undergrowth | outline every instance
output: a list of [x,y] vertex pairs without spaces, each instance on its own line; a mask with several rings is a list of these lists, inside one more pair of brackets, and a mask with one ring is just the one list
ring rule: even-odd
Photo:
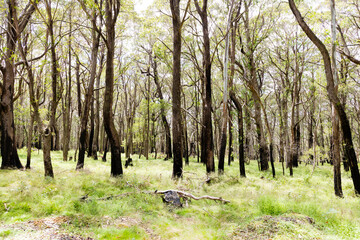
[[[0,170],[0,238],[16,237],[17,232],[8,227],[15,223],[63,215],[68,220],[60,226],[62,232],[97,239],[155,239],[159,237],[163,239],[343,239],[357,239],[360,234],[360,215],[359,198],[355,197],[349,173],[342,173],[344,199],[335,197],[333,191],[331,166],[317,166],[312,175],[312,166],[301,165],[294,170],[294,177],[282,174],[280,164],[276,163],[277,175],[274,179],[270,172],[259,172],[255,160],[246,166],[246,178],[239,178],[238,162],[225,167],[225,175],[212,174],[210,183],[206,183],[205,167],[191,158],[189,166],[184,166],[184,176],[180,181],[171,180],[172,162],[159,159],[146,160],[133,156],[134,166],[124,169],[124,177],[110,178],[110,163],[86,159],[84,170],[75,171],[75,162],[62,162],[62,152],[52,152],[55,179],[44,179],[41,153],[33,152],[32,170],[21,171],[17,170]],[[228,205],[210,200],[189,201],[187,208],[174,208],[163,203],[160,196],[152,193],[156,190],[165,190],[174,189],[188,192],[196,196],[205,195],[220,197],[231,201]],[[24,162],[26,150],[20,150],[20,156]]]

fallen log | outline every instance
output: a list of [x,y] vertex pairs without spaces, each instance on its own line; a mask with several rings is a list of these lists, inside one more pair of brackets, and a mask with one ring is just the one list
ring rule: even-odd
[[216,201],[220,201],[226,203],[230,203],[230,201],[228,200],[226,200],[220,197],[215,197],[206,195],[204,196],[197,197],[189,193],[177,190],[170,190],[160,191],[156,190],[155,193],[156,194],[165,194],[169,192],[176,192],[179,196],[181,198],[190,198],[196,200],[207,199]]

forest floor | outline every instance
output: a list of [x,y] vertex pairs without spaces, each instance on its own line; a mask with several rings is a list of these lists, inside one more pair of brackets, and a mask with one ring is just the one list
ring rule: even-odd
[[[301,165],[294,170],[294,177],[289,177],[287,172],[283,177],[281,164],[276,163],[277,177],[272,179],[271,172],[259,172],[256,160],[246,165],[246,178],[239,178],[238,162],[233,162],[230,166],[226,166],[224,176],[212,175],[210,183],[206,183],[205,167],[191,158],[190,165],[184,167],[184,178],[178,181],[171,180],[172,162],[159,159],[146,160],[133,156],[134,166],[124,169],[124,176],[119,178],[110,178],[110,163],[86,159],[84,171],[75,171],[75,162],[62,162],[62,152],[53,152],[52,156],[55,179],[44,179],[41,152],[33,151],[32,170],[0,170],[0,239],[51,239],[55,240],[110,239],[331,239],[360,239],[360,199],[354,195],[350,173],[343,173],[342,180],[344,195],[343,199],[335,197],[333,192],[332,167],[328,165],[324,166],[317,166],[312,175],[312,166]],[[219,201],[207,200],[193,200],[180,209],[163,203],[160,195],[154,194],[155,190],[162,190],[177,189],[198,196],[208,195],[225,199],[231,202],[226,204]],[[25,150],[19,150],[20,156],[25,163]]]

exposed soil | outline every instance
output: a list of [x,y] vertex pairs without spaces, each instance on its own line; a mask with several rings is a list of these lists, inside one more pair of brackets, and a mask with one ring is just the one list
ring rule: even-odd
[[[62,229],[61,225],[72,225],[70,218],[63,216],[59,217],[52,217],[22,222],[6,225],[0,225],[0,232],[2,235],[0,239],[15,240],[94,240],[94,238],[71,234],[67,233]],[[162,239],[154,233],[153,230],[147,227],[140,221],[134,218],[126,217],[121,217],[114,219],[108,217],[104,217],[101,222],[103,223],[101,227],[106,228],[112,226],[120,228],[125,228],[135,226],[141,227],[148,235],[147,239]]]

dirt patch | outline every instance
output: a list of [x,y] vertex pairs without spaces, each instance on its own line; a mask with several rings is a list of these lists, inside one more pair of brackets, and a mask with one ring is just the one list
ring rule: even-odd
[[[4,225],[0,226],[0,239],[15,240],[93,240],[93,238],[76,235],[67,233],[60,227],[64,224],[71,225],[73,220],[68,217],[62,216],[58,217],[52,217],[16,223],[8,225]],[[127,228],[137,226],[141,228],[145,231],[148,236],[146,239],[161,239],[161,237],[155,234],[153,230],[148,227],[137,218],[125,217],[121,217],[114,219],[110,217],[105,216],[98,221],[101,222],[100,227],[105,228],[110,227],[123,228]]]
[[264,216],[255,219],[249,223],[244,227],[240,227],[234,231],[231,237],[232,239],[241,240],[264,240],[273,239],[278,237],[282,239],[320,239],[322,238],[312,236],[308,229],[312,229],[316,232],[317,230],[314,225],[315,221],[311,218],[307,216],[297,215],[285,215],[283,216]]
[[63,215],[58,217],[53,217],[33,220],[25,222],[14,223],[14,224],[0,226],[0,233],[5,233],[0,236],[4,239],[15,240],[68,240],[93,240],[90,238],[85,238],[80,236],[72,235],[61,232],[60,227],[62,224],[69,223],[69,219]]

